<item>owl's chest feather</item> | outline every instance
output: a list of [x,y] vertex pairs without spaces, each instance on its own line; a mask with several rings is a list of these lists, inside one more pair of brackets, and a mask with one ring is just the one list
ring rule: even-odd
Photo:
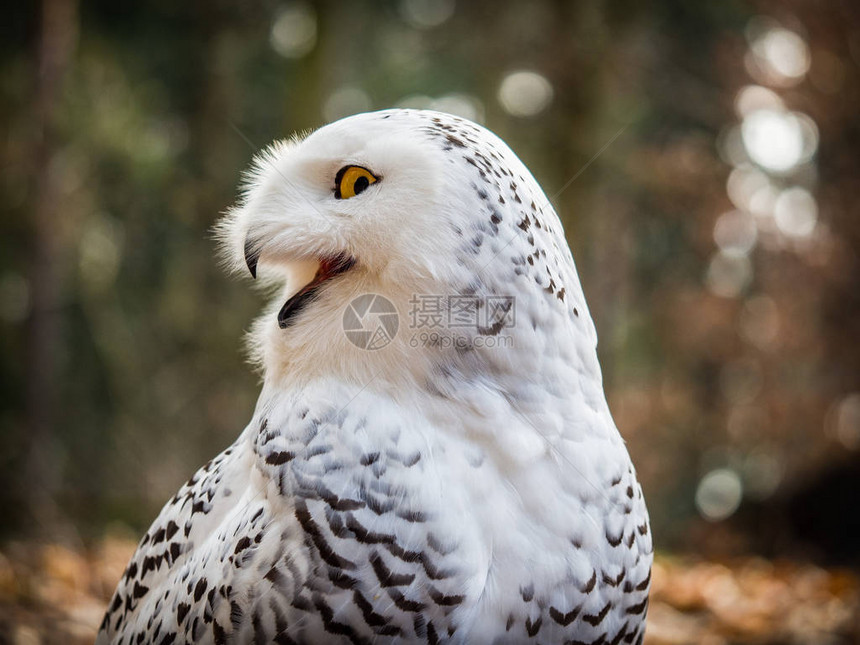
[[[509,463],[502,464],[478,442],[452,435],[429,424],[390,423],[399,416],[375,405],[348,420],[333,413],[315,414],[311,405],[296,410],[288,432],[273,430],[263,418],[253,446],[266,478],[277,490],[279,513],[290,513],[293,528],[303,534],[309,579],[300,605],[338,607],[343,621],[350,617],[377,636],[389,633],[414,638],[433,630],[461,636],[492,633],[515,642],[526,636],[583,633],[615,635],[622,627],[634,635],[630,622],[641,622],[638,614],[626,615],[630,605],[636,610],[650,566],[650,538],[647,534],[647,517],[629,460],[613,453],[605,456],[620,463],[588,471],[591,478],[612,474],[603,493],[590,482],[574,481],[583,477],[575,462],[550,450],[521,472]],[[630,582],[638,603],[628,603]]]

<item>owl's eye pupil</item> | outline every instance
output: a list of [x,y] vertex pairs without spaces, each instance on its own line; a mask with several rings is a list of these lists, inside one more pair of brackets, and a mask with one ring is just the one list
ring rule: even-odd
[[355,181],[353,189],[355,194],[358,194],[364,191],[370,184],[369,179],[365,176],[359,176]]
[[334,195],[336,199],[348,199],[357,195],[363,192],[371,185],[380,180],[380,178],[364,167],[353,165],[342,167],[335,177],[335,188]]

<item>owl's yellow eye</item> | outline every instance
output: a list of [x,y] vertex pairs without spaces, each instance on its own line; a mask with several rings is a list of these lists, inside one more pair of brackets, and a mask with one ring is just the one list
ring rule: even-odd
[[364,167],[358,166],[345,166],[338,171],[335,180],[335,198],[340,199],[347,199],[356,196],[365,190],[372,184],[377,182],[380,179]]

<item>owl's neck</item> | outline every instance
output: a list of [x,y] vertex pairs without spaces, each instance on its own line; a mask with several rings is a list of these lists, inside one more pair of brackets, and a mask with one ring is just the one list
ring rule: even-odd
[[[283,393],[330,382],[336,385],[345,406],[365,391],[383,395],[428,418],[435,425],[474,435],[479,443],[497,444],[513,459],[528,459],[534,452],[544,449],[546,434],[573,439],[616,432],[607,409],[590,320],[579,326],[559,309],[548,312],[525,299],[513,322],[494,333],[466,333],[465,328],[437,330],[418,325],[417,318],[401,314],[397,335],[379,348],[358,347],[342,329],[343,308],[336,302],[317,301],[318,319],[300,321],[295,328],[280,329],[271,313],[262,318],[263,355],[266,362],[265,385],[260,404],[277,399]],[[408,312],[413,294],[387,292],[399,312]],[[593,415],[606,419],[606,423],[593,424]]]

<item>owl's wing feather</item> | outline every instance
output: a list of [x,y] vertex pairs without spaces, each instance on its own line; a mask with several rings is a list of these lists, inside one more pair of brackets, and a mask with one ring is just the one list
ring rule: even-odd
[[[143,642],[181,641],[208,642],[290,642],[290,638],[327,643],[339,636],[353,642],[370,642],[382,636],[424,640],[454,632],[462,614],[464,580],[479,577],[477,562],[486,561],[468,548],[450,515],[441,512],[436,464],[414,423],[376,409],[373,418],[388,420],[367,433],[368,408],[354,405],[349,414],[337,410],[326,398],[324,403],[285,405],[255,419],[238,441],[199,471],[164,508],[139,545],[117,589],[103,623],[99,642],[132,643],[143,633]],[[457,501],[449,499],[445,507],[454,511]]]

